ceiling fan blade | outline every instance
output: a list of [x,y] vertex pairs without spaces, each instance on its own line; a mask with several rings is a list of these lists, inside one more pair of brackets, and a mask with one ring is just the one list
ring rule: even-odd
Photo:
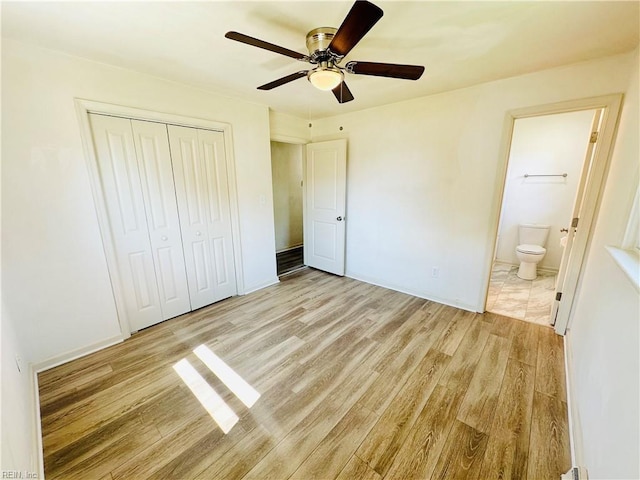
[[358,43],[383,15],[383,11],[375,5],[365,0],[358,0],[354,4],[333,38],[328,48],[332,52],[337,55],[344,57]]
[[306,71],[300,71],[281,78],[271,82],[258,87],[257,88],[261,90],[270,90],[300,78],[306,76],[308,72]]
[[225,37],[236,41],[274,52],[299,60],[308,60],[307,56],[298,52],[270,43],[233,31],[230,31],[225,34]]
[[350,73],[362,75],[366,75],[386,77],[412,80],[416,80],[420,78],[425,70],[424,66],[381,63],[371,62],[349,61],[345,66],[345,70]]
[[351,92],[345,82],[343,81],[336,87],[332,91],[339,103],[345,103],[354,100],[354,98]]

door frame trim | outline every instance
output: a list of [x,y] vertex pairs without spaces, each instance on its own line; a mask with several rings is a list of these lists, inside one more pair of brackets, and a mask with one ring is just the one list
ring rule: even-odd
[[126,311],[118,269],[111,267],[116,264],[115,248],[112,241],[105,200],[102,191],[98,166],[89,119],[90,113],[121,117],[131,119],[219,131],[224,135],[232,233],[232,240],[237,294],[242,296],[245,292],[243,269],[237,184],[236,175],[236,165],[233,147],[232,125],[224,122],[148,110],[78,98],[74,98],[75,109],[79,124],[85,160],[87,166],[92,194],[104,252],[122,337],[124,339],[131,336],[131,326]]
[[622,104],[623,94],[606,95],[572,100],[549,104],[539,105],[510,110],[505,114],[494,195],[493,206],[490,223],[488,246],[485,263],[482,295],[478,311],[484,312],[486,308],[493,258],[496,247],[500,216],[506,184],[507,172],[515,119],[586,110],[603,109],[601,128],[595,150],[591,174],[585,189],[583,200],[583,211],[570,256],[565,281],[569,288],[563,292],[563,299],[567,301],[561,304],[554,329],[557,334],[564,335],[572,319],[574,300],[583,270],[602,196],[610,162]]

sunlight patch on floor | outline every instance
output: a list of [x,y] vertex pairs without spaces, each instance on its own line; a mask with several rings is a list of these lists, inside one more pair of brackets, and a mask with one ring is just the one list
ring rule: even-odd
[[200,345],[193,351],[198,357],[236,396],[243,404],[249,408],[253,406],[261,395],[239,375],[221,359],[217,356],[205,345]]
[[239,420],[238,417],[217,393],[196,370],[187,359],[182,359],[172,367],[178,374],[226,435]]

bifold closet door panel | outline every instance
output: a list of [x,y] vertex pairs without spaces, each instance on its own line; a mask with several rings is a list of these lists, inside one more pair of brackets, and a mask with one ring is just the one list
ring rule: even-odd
[[224,134],[220,132],[198,129],[198,140],[204,166],[208,204],[207,213],[208,232],[213,263],[213,273],[217,299],[226,298],[237,294],[237,289],[232,238],[229,192],[224,140]]
[[167,129],[166,124],[133,120],[131,121],[141,181],[142,191],[145,205],[149,236],[153,255],[163,320],[175,317],[191,310],[178,213],[175,192]]
[[[182,234],[185,260],[192,308],[196,309],[235,294],[236,290],[229,212],[229,203],[224,150],[211,141],[208,134],[219,135],[223,139],[222,133],[205,131],[199,129],[169,125],[168,128],[176,191]],[[221,238],[216,224],[221,222],[226,221],[229,225],[227,238]]]
[[130,119],[90,114],[90,119],[97,159],[100,180],[105,200],[110,230],[115,250],[119,282],[122,288],[127,316],[132,330],[138,330],[162,321],[162,311],[160,305],[151,245],[149,237],[143,196]]

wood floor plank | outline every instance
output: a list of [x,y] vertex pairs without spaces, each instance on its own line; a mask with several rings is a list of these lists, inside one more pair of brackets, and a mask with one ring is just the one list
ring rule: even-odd
[[562,337],[556,334],[553,329],[548,328],[539,331],[538,349],[536,375],[536,390],[542,393],[553,396],[566,403],[566,394],[564,368],[564,364],[563,341]]
[[459,479],[480,479],[479,475],[483,457],[487,445],[488,437],[487,435],[457,420],[456,420],[450,432],[433,474],[431,478],[440,480]]
[[439,382],[453,390],[457,390],[461,389],[465,392],[475,372],[475,368],[481,356],[488,338],[490,334],[482,327],[481,322],[476,322],[468,329],[467,333],[460,344],[447,368],[443,374]]
[[359,458],[367,462],[375,471],[384,476],[389,469],[400,447],[405,440],[436,385],[442,372],[449,362],[450,357],[434,349],[427,354],[413,372],[405,384],[382,415],[371,432],[367,436],[356,452]]
[[422,329],[418,332],[401,352],[394,357],[390,358],[381,370],[375,369],[381,373],[379,377],[364,395],[361,401],[364,407],[381,414],[393,400],[415,368],[424,357],[446,326],[447,322],[439,322]]
[[521,476],[515,473],[515,469],[514,459],[516,455],[518,440],[518,435],[508,430],[492,433],[489,438],[487,447],[485,452],[481,470],[478,479],[510,479],[514,478],[526,480],[526,469],[525,476]]
[[527,477],[531,479],[549,480],[557,478],[571,467],[571,460],[569,452],[569,439],[567,421],[567,404],[559,399],[534,391],[531,437],[528,460]]
[[173,432],[149,445],[137,455],[111,470],[113,480],[126,480],[136,478],[146,478],[178,456],[183,449],[189,450],[199,439],[218,428],[212,418],[207,415],[203,415],[195,421],[188,423],[178,430]]
[[[332,390],[331,394],[322,399],[311,411],[301,410],[304,414],[292,420],[292,409],[289,405],[284,412],[289,420],[290,431],[274,449],[246,475],[246,479],[276,478],[285,478],[294,473],[297,467],[311,454],[318,444],[339,422],[353,406],[364,390],[368,388],[375,379],[375,374],[365,381],[362,377],[362,372],[368,370],[367,365],[361,365],[350,375],[344,376],[338,387]],[[284,424],[284,420],[279,423]]]
[[379,480],[381,479],[380,475],[372,469],[363,461],[355,455],[353,455],[345,467],[336,478],[338,480]]
[[[228,434],[224,434],[220,429],[214,428],[200,438],[187,449],[180,448],[175,456],[156,470],[150,473],[146,478],[155,480],[168,479],[192,479],[197,477],[200,473],[219,461],[226,452],[243,440],[250,440],[254,442],[252,451],[246,452],[247,456],[265,455],[255,448],[255,443],[263,438],[262,431],[258,430],[244,430],[236,425]],[[268,449],[273,448],[269,444]]]
[[177,385],[170,369],[166,368],[144,377],[137,378],[133,381],[122,382],[128,386],[115,392],[105,393],[92,397],[87,401],[83,401],[77,405],[72,405],[50,422],[43,418],[43,443],[45,450],[54,452],[64,447],[77,438],[90,434],[137,407],[160,397],[169,389]]
[[160,437],[158,431],[153,427],[141,427],[135,432],[130,433],[113,442],[106,444],[101,450],[77,463],[68,468],[64,468],[58,476],[56,473],[46,474],[48,479],[81,480],[85,480],[91,478],[97,478],[106,475],[123,463],[141,451],[150,443],[157,441]]
[[545,327],[538,327],[532,324],[522,321],[513,320],[511,333],[512,343],[510,356],[519,361],[536,367],[538,352],[538,339],[539,331]]
[[[216,457],[215,461],[197,475],[189,477],[200,480],[221,479],[227,480],[242,479],[251,469],[251,468],[263,458],[265,454],[275,447],[277,440],[262,427],[258,426],[255,430],[251,430],[250,435],[245,435],[236,443],[230,448]],[[156,477],[159,478],[168,478],[166,477]]]
[[460,344],[467,331],[471,326],[477,314],[460,310],[457,310],[448,326],[439,339],[435,348],[448,355],[452,356]]
[[[308,268],[282,277],[280,283],[245,296],[231,298],[138,332],[124,342],[39,374],[45,469],[46,478],[120,480],[127,478],[177,479],[326,478],[382,480],[420,478],[554,478],[568,469],[567,416],[564,389],[563,341],[550,335],[551,329],[495,315],[474,314],[365,283]],[[228,433],[222,432],[172,367],[180,360],[187,359],[202,378],[240,418]],[[193,352],[201,344],[208,348],[261,394],[249,408]]]
[[411,341],[420,331],[424,329],[426,320],[429,316],[428,312],[420,308],[410,316],[390,338],[380,340],[381,348],[375,354],[376,357],[374,369],[380,373],[389,362],[389,361],[397,357],[409,345]]
[[373,426],[378,419],[377,415],[356,404],[351,409],[329,433],[291,476],[290,480],[302,480],[334,478],[343,470],[357,447]]
[[431,478],[436,465],[450,431],[455,421],[456,413],[464,395],[457,395],[443,386],[437,385],[428,400],[405,442],[400,449],[387,473],[384,478],[389,479],[407,480],[412,479],[418,480]]
[[512,337],[512,331],[516,323],[510,318],[497,314],[489,312],[482,313],[482,320],[491,325],[486,327],[490,334],[510,339]]
[[492,424],[508,358],[510,345],[510,340],[490,334],[476,368],[459,411],[457,418],[461,421],[481,432],[488,433]]
[[88,383],[95,382],[107,375],[113,372],[111,365],[110,364],[100,365],[65,376],[64,382],[43,383],[44,387],[39,388],[39,394],[41,405],[46,405],[50,403],[54,400],[59,399],[70,391],[75,391]]
[[[488,478],[508,469],[512,478],[526,478],[528,453],[529,448],[535,377],[535,369],[531,366],[510,358],[507,366],[492,428],[490,443],[483,466],[483,470]],[[501,463],[503,458],[509,461],[509,466]],[[511,453],[513,457],[505,457]],[[502,449],[506,453],[500,453]]]

